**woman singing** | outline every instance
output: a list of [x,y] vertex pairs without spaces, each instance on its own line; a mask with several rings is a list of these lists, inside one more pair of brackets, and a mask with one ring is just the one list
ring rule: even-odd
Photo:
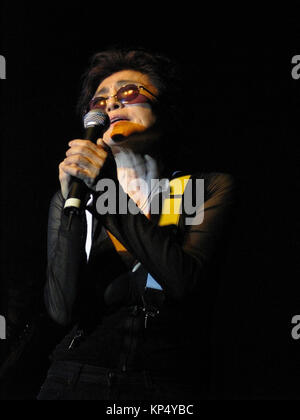
[[[48,232],[48,262],[45,302],[48,313],[55,322],[69,328],[70,332],[52,354],[53,363],[38,397],[39,400],[185,400],[204,398],[208,391],[210,366],[209,333],[218,262],[224,253],[225,241],[228,235],[235,201],[235,189],[232,176],[224,173],[180,172],[171,158],[179,153],[178,145],[197,140],[186,136],[180,125],[182,110],[189,105],[190,82],[186,84],[186,92],[180,93],[180,85],[174,63],[164,56],[141,50],[114,49],[95,54],[85,75],[79,106],[82,116],[92,110],[98,110],[108,115],[110,126],[96,144],[88,140],[77,139],[70,141],[65,160],[59,165],[60,191],[55,194],[50,205]],[[170,199],[182,204],[188,194],[188,185],[195,186],[198,179],[203,181],[203,199],[191,216],[182,210],[177,218],[173,207],[173,219],[164,214],[163,190],[161,180],[168,181],[170,186]],[[63,209],[74,177],[85,182],[87,194],[84,211],[72,219],[71,228]],[[116,205],[103,212],[107,200],[102,199],[106,193],[98,186],[104,179],[114,181]],[[118,210],[121,196],[128,205],[128,212]],[[183,179],[187,181],[182,192]]]

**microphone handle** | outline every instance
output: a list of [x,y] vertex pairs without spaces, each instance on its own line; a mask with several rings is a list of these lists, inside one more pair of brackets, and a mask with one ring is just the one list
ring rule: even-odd
[[[67,200],[66,200],[64,208],[64,214],[69,216],[69,229],[71,225],[71,222],[73,215],[79,215],[87,193],[88,188],[84,182],[72,176],[73,179]],[[99,126],[91,126],[86,129],[84,137],[85,140],[89,140],[95,143],[97,139],[103,135],[103,127]]]

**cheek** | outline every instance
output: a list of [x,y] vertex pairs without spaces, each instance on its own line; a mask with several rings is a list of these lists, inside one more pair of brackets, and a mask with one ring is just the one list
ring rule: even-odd
[[[126,107],[127,108],[126,113],[129,119],[133,122],[141,125],[148,128],[155,124],[157,118],[153,112],[151,105],[147,104],[133,104],[131,105],[127,104]],[[113,128],[112,126],[104,133],[103,138],[104,142],[111,145],[111,135]]]
[[151,106],[147,104],[143,104],[142,107],[139,103],[139,106],[132,105],[128,105],[128,114],[131,120],[137,123],[141,124],[147,128],[154,124],[156,121],[156,117],[153,112]]

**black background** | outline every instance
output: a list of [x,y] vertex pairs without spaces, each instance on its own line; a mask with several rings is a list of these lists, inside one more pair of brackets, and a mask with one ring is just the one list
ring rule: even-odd
[[[297,178],[296,162],[299,137],[297,121],[300,108],[300,82],[292,79],[292,57],[300,53],[300,39],[296,19],[251,16],[244,12],[238,18],[228,17],[220,11],[219,17],[202,9],[162,9],[154,3],[141,6],[114,4],[108,5],[36,6],[5,4],[1,6],[1,54],[7,59],[7,80],[0,80],[1,134],[1,285],[1,313],[22,324],[39,310],[40,294],[45,280],[47,215],[50,198],[58,188],[58,164],[63,158],[69,140],[80,137],[81,123],[74,112],[80,88],[80,79],[92,54],[116,43],[140,45],[169,54],[182,63],[186,82],[186,107],[191,111],[182,137],[189,150],[191,167],[232,172],[240,186],[241,200],[239,212],[217,302],[213,336],[214,364],[212,397],[230,399],[290,399],[299,397],[300,343],[291,338],[292,317],[300,313],[300,284],[295,269],[296,242]],[[15,375],[11,374],[9,391],[5,395],[12,398],[32,398],[46,365],[44,347],[41,342],[40,348]],[[50,325],[46,334],[52,346],[52,336],[56,336],[55,326]]]

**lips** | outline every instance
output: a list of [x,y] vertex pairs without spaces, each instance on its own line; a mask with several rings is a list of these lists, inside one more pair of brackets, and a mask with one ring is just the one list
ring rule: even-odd
[[129,119],[119,115],[114,115],[116,116],[112,116],[111,115],[110,120],[111,125],[117,123],[115,122],[125,121],[129,121]]

